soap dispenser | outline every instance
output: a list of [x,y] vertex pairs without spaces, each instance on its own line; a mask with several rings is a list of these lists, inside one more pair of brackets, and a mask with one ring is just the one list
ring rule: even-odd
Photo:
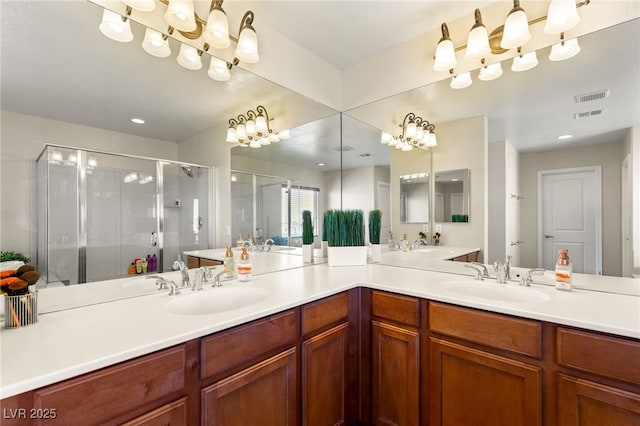
[[248,253],[246,247],[242,247],[242,252],[240,256],[240,260],[239,260],[237,269],[238,277],[238,281],[245,282],[250,280],[252,276],[252,269]]
[[224,276],[226,278],[233,278],[235,275],[235,262],[232,251],[231,246],[227,246],[226,249],[223,266]]
[[555,278],[556,288],[560,290],[572,290],[572,265],[569,258],[568,253],[568,249],[561,249],[558,254],[558,256],[555,271]]

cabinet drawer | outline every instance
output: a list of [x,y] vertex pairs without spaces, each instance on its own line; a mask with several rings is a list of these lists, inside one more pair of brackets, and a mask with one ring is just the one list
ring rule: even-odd
[[183,391],[185,386],[186,346],[180,346],[135,360],[127,362],[41,389],[34,393],[34,409],[47,409],[56,408],[56,419],[41,420],[46,425],[65,425],[76,424],[80,418],[83,424],[103,424],[109,420],[164,397]]
[[261,356],[277,349],[294,343],[297,336],[297,315],[293,309],[252,323],[244,326],[240,326],[202,339],[201,348],[202,362],[201,375],[203,379],[220,373],[227,372],[256,360]]
[[371,311],[373,316],[390,320],[399,323],[409,325],[415,327],[419,327],[419,305],[420,307],[419,299],[411,297],[398,295],[379,291],[372,291],[371,300]]
[[303,306],[301,309],[302,327],[302,336],[337,322],[348,317],[348,293],[342,293]]
[[150,426],[159,425],[182,426],[188,426],[188,421],[187,414],[186,397],[162,406],[150,412],[136,418],[128,422],[122,424],[122,426]]
[[542,325],[535,321],[514,318],[498,314],[491,313],[433,302],[429,306],[429,323],[432,331],[499,349],[503,349],[541,359]]
[[210,266],[218,266],[223,264],[223,262],[216,260],[208,259],[204,258],[200,258],[200,264],[201,268],[203,266],[207,267]]
[[640,342],[564,328],[557,328],[557,341],[558,361],[560,365],[640,385]]

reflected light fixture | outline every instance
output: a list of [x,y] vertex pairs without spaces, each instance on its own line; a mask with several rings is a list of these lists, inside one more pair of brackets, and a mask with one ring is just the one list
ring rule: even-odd
[[226,141],[230,143],[237,143],[245,147],[258,148],[286,139],[290,139],[290,133],[287,129],[277,132],[272,129],[269,123],[274,119],[269,117],[268,112],[264,106],[258,105],[255,111],[250,110],[244,115],[238,115],[238,117],[229,120],[229,126],[227,130]]
[[403,151],[410,151],[416,148],[426,149],[430,147],[437,146],[437,139],[435,133],[435,125],[411,112],[404,117],[403,123],[398,126],[402,128],[402,132],[397,138],[386,132],[381,132],[381,143]]
[[500,45],[503,49],[511,49],[519,47],[530,41],[531,37],[528,20],[526,13],[520,5],[519,0],[514,0],[514,5],[507,17],[504,26],[502,38]]
[[452,78],[450,83],[450,87],[454,89],[462,89],[470,86],[472,83],[470,72],[467,72],[455,75],[451,69]]
[[[224,0],[211,0],[206,22],[195,13],[194,0],[121,0],[126,6],[124,14],[114,12],[104,6],[103,17],[99,27],[104,35],[116,41],[129,42],[134,38],[130,28],[130,17],[133,11],[144,13],[134,15],[136,22],[146,26],[142,47],[149,54],[158,57],[167,57],[171,55],[169,37],[176,31],[184,38],[180,38],[181,45],[177,60],[180,65],[190,70],[198,70],[202,68],[201,56],[205,52],[209,53],[212,57],[207,73],[214,81],[228,81],[231,76],[230,69],[241,62],[256,63],[259,59],[257,34],[253,26],[254,12],[246,11],[240,24],[237,37],[230,34],[227,16],[222,6]],[[214,56],[213,49],[227,49],[233,40],[237,45],[232,60],[226,61]],[[158,28],[157,23],[163,20],[167,24],[166,31]],[[168,6],[163,11],[156,7],[158,2]],[[114,10],[122,10],[117,8],[114,3]],[[105,1],[100,3],[110,3]]]
[[489,81],[494,80],[500,77],[503,73],[502,67],[500,62],[489,65],[486,65],[481,68],[479,74],[478,78],[483,81]]
[[99,26],[100,31],[107,37],[115,41],[122,42],[129,42],[134,39],[131,31],[129,19],[109,10],[105,9],[104,8],[102,20]]

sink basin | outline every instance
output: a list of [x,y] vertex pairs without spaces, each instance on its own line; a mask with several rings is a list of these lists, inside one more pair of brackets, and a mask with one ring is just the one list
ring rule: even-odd
[[549,295],[534,289],[506,284],[500,284],[488,283],[477,281],[460,281],[447,284],[446,288],[452,292],[461,295],[481,299],[488,301],[515,303],[543,303],[550,300]]
[[[204,315],[225,312],[242,308],[258,303],[267,298],[267,291],[263,289],[247,287],[227,288],[215,288],[207,291],[194,293],[187,296],[181,296],[171,301],[165,306],[166,310],[172,313],[186,315]],[[191,291],[188,289],[181,289],[182,292]]]

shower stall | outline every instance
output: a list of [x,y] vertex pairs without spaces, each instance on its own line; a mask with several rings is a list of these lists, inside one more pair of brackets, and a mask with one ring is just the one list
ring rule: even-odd
[[213,173],[210,167],[172,161],[47,144],[37,159],[37,199],[38,269],[48,283],[76,284],[117,278],[127,276],[131,265],[137,259],[154,259],[158,273],[169,270],[182,251],[208,249],[213,241]]

